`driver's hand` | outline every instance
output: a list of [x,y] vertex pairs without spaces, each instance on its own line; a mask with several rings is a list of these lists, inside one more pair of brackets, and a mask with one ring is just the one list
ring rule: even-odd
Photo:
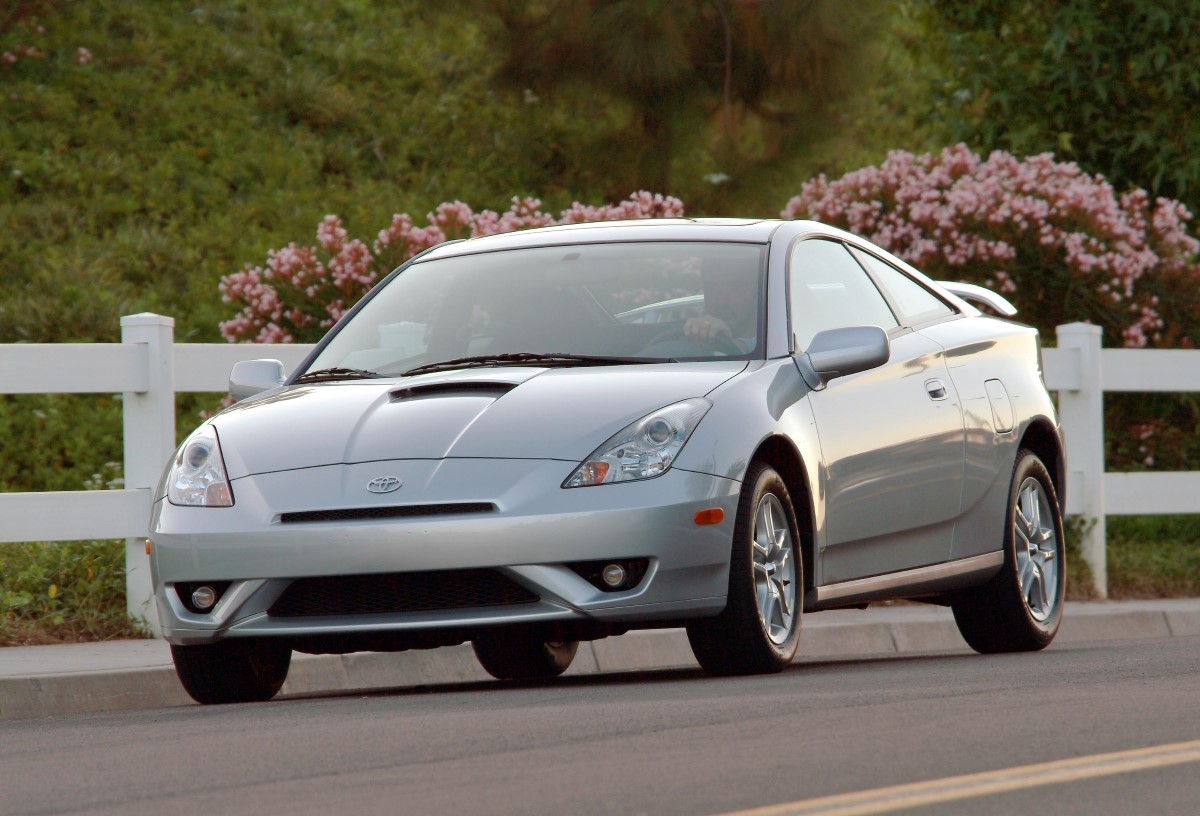
[[714,338],[720,335],[733,336],[728,326],[724,321],[717,317],[709,315],[699,317],[689,318],[684,325],[684,335],[691,338],[705,340]]

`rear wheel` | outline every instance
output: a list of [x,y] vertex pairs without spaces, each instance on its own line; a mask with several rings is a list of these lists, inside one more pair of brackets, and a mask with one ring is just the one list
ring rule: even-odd
[[754,463],[744,481],[733,536],[727,606],[718,617],[696,620],[686,626],[691,647],[702,668],[712,674],[722,675],[778,672],[790,663],[797,651],[801,626],[803,574],[798,528],[790,497],[782,477],[766,463]]
[[522,630],[504,630],[481,635],[472,640],[472,646],[480,665],[492,676],[501,680],[548,678],[559,676],[569,667],[578,649],[578,641],[547,641],[530,632]]
[[275,696],[285,680],[290,666],[291,649],[285,644],[273,639],[253,640],[231,639],[208,645],[184,646],[171,645],[172,656],[178,676],[184,688],[191,697],[201,704],[215,704],[265,701]]
[[955,620],[966,642],[979,653],[991,653],[1041,650],[1053,640],[1061,621],[1065,583],[1064,538],[1060,510],[1053,484],[1043,462],[1030,451],[1021,449],[1013,472],[1005,530],[1005,563],[1000,572],[985,585],[962,593],[953,604]]

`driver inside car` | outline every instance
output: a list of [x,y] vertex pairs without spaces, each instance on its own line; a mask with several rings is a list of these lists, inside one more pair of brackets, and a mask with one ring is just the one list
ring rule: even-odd
[[685,322],[683,330],[685,337],[698,341],[711,341],[725,336],[746,350],[756,346],[757,324],[757,289],[742,276],[734,274],[723,274],[706,270],[703,277],[704,315],[690,318]]

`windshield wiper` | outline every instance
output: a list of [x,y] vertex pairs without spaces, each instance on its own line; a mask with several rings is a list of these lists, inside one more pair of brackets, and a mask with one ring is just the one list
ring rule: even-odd
[[375,372],[361,369],[338,367],[332,367],[307,372],[294,379],[293,384],[336,381],[341,380],[370,379],[383,376]]
[[424,373],[481,367],[520,366],[557,367],[649,364],[675,362],[673,358],[655,358],[585,355],[562,353],[547,353],[515,352],[457,358],[439,362],[422,365],[403,372],[402,376],[411,376]]

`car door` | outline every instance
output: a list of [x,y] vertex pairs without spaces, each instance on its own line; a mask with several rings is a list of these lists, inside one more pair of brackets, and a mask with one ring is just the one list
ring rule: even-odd
[[939,344],[901,324],[868,274],[840,242],[810,238],[795,245],[789,259],[789,306],[797,350],[802,351],[818,331],[852,325],[877,325],[890,332],[891,360],[879,368],[835,379],[809,396],[821,444],[825,503],[824,541],[819,554],[819,584],[825,585],[947,561],[950,553],[954,523],[960,506],[964,448],[962,412]]

